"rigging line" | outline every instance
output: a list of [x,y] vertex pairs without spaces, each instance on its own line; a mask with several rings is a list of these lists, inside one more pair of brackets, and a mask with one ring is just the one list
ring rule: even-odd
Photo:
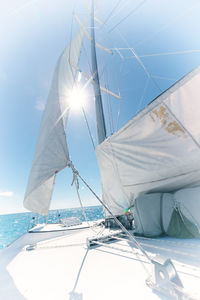
[[[110,132],[112,135],[112,127],[110,115],[109,99],[109,96],[110,95],[106,94],[106,98],[107,102],[106,100],[108,114],[109,116],[108,120],[109,122]],[[103,73],[104,77],[104,80],[105,88],[108,89],[107,87],[107,83],[105,77],[105,72]]]
[[187,247],[191,248],[191,247],[195,248],[200,247],[198,243],[198,245],[194,243],[192,243],[189,241],[188,243],[184,241],[183,243],[180,239],[170,240],[161,238],[157,238],[145,237],[137,236],[137,240],[145,241],[150,242],[155,242],[159,244],[163,244],[169,246],[167,245],[171,246],[171,244],[173,248],[175,246]]
[[[181,54],[190,53],[190,52],[194,53],[192,52],[198,52],[196,53],[200,52],[200,49],[189,49],[187,50],[178,51],[162,52],[158,53],[146,54],[142,54],[138,56],[140,57],[153,56],[166,55]],[[116,47],[112,48],[112,47],[108,49],[112,51],[123,50],[128,50],[131,48],[127,47]]]
[[106,24],[111,17],[114,12],[119,5],[121,1],[122,0],[119,0],[108,16],[104,22]]
[[[134,244],[133,242],[128,239],[119,237],[116,236],[115,238],[116,240],[120,241],[124,242],[123,241],[127,242],[127,243],[127,247],[132,248],[130,249],[132,250],[127,252],[131,253],[136,256],[141,263],[145,271],[148,275],[150,275],[149,271],[146,266],[145,264],[149,263],[150,262],[142,261],[140,257],[144,255],[137,252],[139,251],[137,250],[133,247],[131,247],[130,243]],[[126,245],[122,244],[118,244],[121,245],[123,247],[125,247]]]
[[13,17],[11,16],[16,15],[20,13],[22,13],[20,12],[32,5],[40,1],[38,0],[34,0],[27,2],[20,6],[15,8],[8,13],[4,18],[2,18],[1,21],[3,20],[3,22],[6,18]]
[[99,232],[98,232],[93,228],[94,226],[95,225],[91,226],[88,219],[84,208],[83,205],[80,195],[79,190],[79,183],[77,173],[73,172],[73,180],[71,185],[73,185],[74,182],[75,184],[76,190],[78,198],[82,211],[82,213],[88,226],[91,230],[97,234],[99,234]]
[[[121,99],[122,101],[121,97],[120,97],[118,107],[117,120],[116,131],[118,131],[119,127],[119,122],[121,107]],[[118,94],[120,95],[120,91],[118,88]]]
[[[91,13],[91,8],[88,4],[86,0],[82,0],[82,1],[86,7],[89,13],[90,15]],[[105,26],[105,23],[99,18],[95,15],[94,18],[96,21]]]
[[196,49],[192,50],[191,48],[191,50],[175,51],[171,52],[155,53],[151,54],[147,54],[139,55],[140,58],[147,57],[165,56],[170,55],[184,54],[193,53],[200,53],[200,49]]
[[126,5],[130,5],[129,4],[127,0],[122,1],[124,0],[121,0],[121,7],[119,6],[118,10],[114,15],[110,16],[110,20],[112,18],[113,19],[114,18],[121,13],[122,10],[126,7],[128,6]]
[[66,244],[60,245],[44,246],[43,247],[39,246],[38,248],[37,244],[34,248],[34,250],[39,250],[52,249],[61,248],[70,247],[81,246],[85,246],[85,243],[73,243],[75,244],[70,244],[64,245]]
[[120,96],[118,104],[118,108],[116,120],[116,131],[114,128],[114,123],[113,126],[113,132],[117,131],[119,127],[119,120],[121,108],[121,99],[122,101],[120,94],[119,84],[120,80],[120,75],[122,71],[122,67],[124,63],[124,59],[122,63],[120,63],[119,72],[117,72],[117,75],[115,72],[115,79],[116,85],[118,88],[118,95]]
[[199,1],[197,4],[193,5],[188,9],[183,12],[183,13],[178,16],[176,14],[176,17],[171,21],[165,25],[159,30],[145,40],[139,42],[134,46],[136,47],[146,42],[154,37],[158,34],[165,30],[166,29],[171,25],[172,25],[178,21],[180,19],[185,16],[188,12],[192,10],[197,6],[200,4]]
[[[112,135],[115,132],[114,125],[114,123],[112,110],[111,101],[111,96],[107,97],[107,108],[109,116],[109,121],[110,131]],[[100,80],[104,74],[104,78],[105,86],[107,82],[107,86],[106,87],[109,91],[109,87],[108,78],[107,66],[105,58],[106,56],[104,51],[103,60],[103,68],[102,66],[101,74],[99,76]],[[118,111],[118,115],[116,123],[117,129],[118,127],[119,119],[121,98],[120,98]],[[119,71],[118,74],[118,79],[117,77],[118,87],[119,85]],[[121,73],[122,64],[120,66],[120,71]],[[118,96],[120,93],[118,88],[118,90]]]
[[79,202],[81,207],[82,213],[89,228],[96,233],[97,233],[96,230],[94,230],[90,224],[88,219],[86,215],[86,213],[84,209],[82,201],[80,196],[79,189],[79,185],[78,178],[76,173],[73,173],[73,177],[74,176],[72,184],[75,182],[75,185],[78,198]]
[[[105,63],[105,59],[102,67],[100,71],[98,69],[99,79],[101,79],[105,71],[106,64]],[[101,38],[103,36],[105,40],[105,36],[102,34],[101,33]],[[105,50],[104,52],[104,58],[105,56]]]
[[144,0],[132,10],[130,11],[132,12],[128,12],[130,13],[120,21],[113,27],[109,30],[109,34],[111,32],[119,25],[125,20],[133,13],[137,11],[147,0]]
[[138,61],[140,65],[141,65],[145,72],[147,76],[151,79],[154,84],[159,90],[161,93],[162,91],[160,87],[159,87],[157,83],[153,78],[150,73],[147,69],[142,61],[133,48],[130,48],[130,51],[133,53],[135,57]]
[[[153,238],[137,237],[137,241],[139,239],[145,240],[149,242],[149,241],[158,242],[163,242],[165,243],[169,241],[164,240],[164,241],[159,239],[158,241],[157,238]],[[130,242],[129,239],[127,239],[125,234],[121,233],[120,236],[125,236],[125,238],[123,238],[115,236],[115,239],[124,242],[122,241],[126,241],[128,243],[127,247],[131,247],[130,246],[128,242]],[[190,270],[195,272],[199,272],[199,268],[195,268],[188,265],[187,265],[187,269],[191,269]],[[157,246],[157,250],[158,249],[162,251],[164,250],[162,249],[167,249],[172,252],[174,252],[173,251],[172,247],[171,249],[164,247]],[[186,266],[183,264],[176,261],[175,264],[176,265],[178,265],[180,267],[185,268]],[[142,258],[143,254],[141,254],[136,251],[135,250],[134,255],[135,255]],[[181,251],[182,254],[187,256],[188,254],[188,252],[183,252]],[[144,245],[149,245],[150,248],[152,244],[154,247],[154,244],[149,243]],[[180,269],[176,271],[178,271],[178,272],[182,273],[184,272]],[[172,242],[172,244],[178,245],[178,243],[176,242]],[[121,244],[119,242],[119,245],[122,245],[124,247],[127,245]],[[191,275],[198,278],[200,277],[196,275],[195,275]],[[188,244],[190,247],[192,246],[188,243]],[[197,245],[193,245],[194,247]],[[131,253],[130,250],[129,253]],[[153,259],[153,254],[152,257]]]
[[141,245],[143,245],[145,247],[161,250],[175,254],[180,255],[187,256],[188,258],[188,256],[199,260],[199,255],[191,254],[190,253],[178,250],[170,249],[167,248],[154,245],[147,243],[149,244],[145,243],[141,243]]
[[[170,177],[161,178],[161,179],[152,180],[147,182],[137,183],[133,184],[123,185],[123,187],[128,187],[139,186],[152,183],[159,182],[157,181],[161,182],[168,179],[171,179],[171,175]],[[175,175],[173,175],[173,178],[177,178],[181,176],[184,176],[189,174],[193,174],[199,171],[198,169],[196,170],[190,171],[188,174],[188,172]]]
[[155,78],[165,80],[176,81],[177,79],[176,78],[172,78],[159,76],[152,75],[152,78]]
[[[106,96],[107,102],[106,100],[107,109],[109,117],[108,120],[111,134],[113,134],[115,130],[114,127],[113,112],[112,114],[111,98],[108,94],[111,94],[112,96],[112,93],[108,93],[107,91],[107,97]],[[107,74],[107,65],[105,59],[105,53],[104,51],[103,58],[103,62],[101,70],[99,74],[99,80],[103,78],[104,78],[104,82],[106,89],[104,89],[105,92],[105,90],[109,91],[108,77]],[[119,91],[118,89],[118,93],[119,95]],[[120,105],[118,106],[120,107]],[[120,112],[120,108],[119,109]],[[119,79],[118,80],[119,82]],[[119,117],[118,118],[119,120]],[[118,125],[118,122],[117,123]]]
[[[75,83],[75,78],[76,74],[74,77],[73,72],[73,70],[71,64],[71,48],[72,44],[71,46],[72,39],[72,35],[73,21],[73,15],[72,13],[71,26],[70,33],[70,37],[69,46],[70,44],[69,51],[69,58],[68,58],[71,74],[72,72],[72,76],[74,80]],[[75,5],[74,3],[73,13],[74,13]],[[74,83],[73,84],[74,86]]]
[[110,104],[109,100],[110,98],[108,94],[106,95],[107,99],[107,103],[106,101],[107,105],[107,107],[109,118],[108,117],[109,121],[110,133],[112,136],[113,132],[112,124],[111,120],[110,115],[111,117],[110,107],[109,103]]
[[[110,95],[108,93],[107,96],[107,105],[108,109],[109,121],[111,134],[113,134],[114,130],[114,126],[112,112],[112,108],[110,99]],[[108,77],[107,71],[107,67],[105,59],[105,53],[103,57],[104,61],[104,77],[105,87],[108,91],[109,90]]]
[[[123,248],[124,245],[118,244],[118,245],[122,247],[119,247],[113,246],[109,244],[104,242],[94,241],[93,242],[94,244],[99,245],[103,247],[111,249],[117,251],[122,252],[127,254],[131,254],[137,256],[139,256],[137,252],[136,254],[136,249],[131,247],[132,246],[128,246],[131,248],[131,251]],[[149,264],[150,263],[146,261],[142,261],[140,257],[139,259],[140,263],[141,263]],[[145,267],[145,271],[146,271],[148,275],[150,275],[149,271]],[[128,257],[131,259],[136,259],[133,257]],[[142,256],[141,254],[140,256]],[[116,239],[117,241],[117,238]]]
[[[111,98],[109,94],[107,98],[108,102],[110,114],[109,117],[111,122],[112,130],[111,129],[111,134],[113,134],[115,130],[114,128],[113,113],[112,111]],[[107,89],[109,89],[109,85],[107,82],[106,85]]]
[[125,42],[129,48],[130,51],[132,52],[136,59],[143,69],[147,76],[151,79],[154,84],[162,94],[162,91],[158,84],[157,83],[154,79],[155,78],[152,78],[151,74],[145,66],[141,59],[140,58],[137,54],[135,50],[134,49],[134,48],[129,47],[129,44],[127,40],[122,34],[120,30],[118,29],[119,34],[121,37]]
[[[161,53],[147,54],[142,55],[138,55],[139,58],[143,58],[156,57],[162,56],[177,55],[181,55],[195,53],[200,53],[200,50],[186,50],[184,51],[168,52]],[[134,55],[130,56],[125,57],[125,59],[130,59],[134,57]],[[115,50],[118,51],[120,50],[116,48]],[[126,50],[132,50],[130,49],[132,48],[128,49]],[[123,50],[125,50],[124,48]],[[110,49],[111,51],[111,48]]]
[[116,50],[117,54],[118,53],[122,60],[124,60],[124,57],[121,53],[118,48],[114,48],[113,50]]
[[151,78],[147,78],[143,92],[140,99],[137,111],[139,111],[141,109],[143,102],[145,94],[149,84],[149,79]]
[[[185,246],[191,247],[199,247],[199,245],[197,246],[197,244],[189,242],[187,243],[180,241],[180,239],[175,239],[175,241],[170,239],[170,240],[165,238],[165,237],[154,237],[137,236],[136,239],[140,241],[155,242],[158,244],[164,244],[164,246],[169,246],[173,247],[176,246],[187,247]],[[119,235],[123,237],[126,237],[126,234],[122,233]]]
[[100,198],[88,184],[75,168],[71,161],[68,164],[68,166],[72,169],[73,173],[75,173],[81,180],[91,192],[97,199],[101,204],[108,212],[112,217],[118,225],[119,225],[123,232],[127,234],[127,235],[130,239],[144,255],[151,263],[151,259],[150,257],[137,241],[135,238],[124,226],[117,218],[112,212],[109,208]]
[[[120,129],[119,128],[119,121],[121,109],[121,104],[122,98],[120,97],[118,107],[118,112],[116,126],[116,130]],[[122,74],[122,70],[124,62],[124,61],[120,63],[120,66],[117,79],[118,92],[119,96],[122,96],[120,94],[119,84],[120,78],[120,76],[121,72]]]
[[[151,248],[163,251],[170,252],[173,254],[177,254],[187,256],[189,256],[193,258],[197,258],[199,261],[199,255],[194,254],[186,252],[186,251],[175,250],[171,248],[170,249],[163,246],[162,248],[162,246],[158,246],[154,244],[142,242],[139,243],[145,247]],[[128,242],[129,240],[129,243],[134,243],[128,239],[124,238],[119,238],[115,237],[115,239],[123,241],[123,240]],[[150,238],[146,238],[147,242],[149,239]],[[150,240],[152,240],[151,237]],[[137,238],[138,240],[138,237]]]
[[90,70],[90,75],[92,75],[92,70],[91,63],[89,58],[88,51],[87,52],[84,44],[84,41],[83,43],[83,49],[85,53],[87,60],[88,65]]
[[86,115],[84,108],[82,106],[82,110],[84,117],[87,127],[90,137],[94,150],[95,150],[95,146],[93,137],[92,136],[88,121]]

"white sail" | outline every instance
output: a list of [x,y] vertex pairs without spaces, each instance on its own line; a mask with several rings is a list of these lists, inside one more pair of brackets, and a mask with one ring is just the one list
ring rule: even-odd
[[129,207],[133,204],[133,200],[141,193],[155,192],[168,192],[175,191],[182,188],[200,185],[200,128],[199,124],[200,108],[200,66],[162,94],[116,133],[97,147],[96,151],[102,179],[103,191],[103,197],[105,202],[115,215],[123,214],[125,209]]
[[73,66],[78,64],[84,33],[83,29],[80,30],[69,46],[65,49],[58,60],[46,106],[43,116],[41,124],[32,167],[24,200],[24,207],[36,213],[47,215],[49,209],[53,186],[56,173],[66,167],[69,161],[68,147],[66,141],[65,126],[67,115],[69,108],[69,102],[68,100],[69,94],[73,87],[76,73],[76,70]]

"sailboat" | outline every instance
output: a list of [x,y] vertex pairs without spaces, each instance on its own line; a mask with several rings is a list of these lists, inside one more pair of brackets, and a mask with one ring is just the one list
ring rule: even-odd
[[[74,17],[81,28],[61,54],[57,63],[41,124],[31,171],[23,205],[30,211],[43,215],[48,215],[56,174],[67,167],[71,168],[80,203],[79,180],[90,190],[103,207],[106,220],[92,222],[69,219],[59,224],[36,226],[0,253],[3,283],[1,285],[1,299],[129,299],[133,297],[137,299],[199,299],[200,267],[199,251],[200,247],[200,227],[199,206],[200,184],[198,175],[200,171],[199,140],[200,135],[199,122],[200,67],[196,68],[159,95],[119,130],[107,138],[101,91],[119,99],[120,94],[100,85],[96,47],[112,55],[115,50],[122,59],[120,49],[108,49],[96,42],[94,21],[103,23],[94,13],[94,3],[88,9],[91,16],[91,33],[88,33],[85,20],[81,21],[75,13]],[[96,153],[102,181],[102,197],[98,196],[70,159],[67,141],[66,123],[69,117],[71,98],[79,97],[90,83],[93,87],[95,97],[98,143]],[[86,35],[91,45],[91,75],[87,75],[79,64],[83,40]],[[150,73],[137,55],[133,48],[127,47],[139,63],[149,80],[153,80]],[[77,82],[81,73],[86,79],[86,83],[80,88]]]

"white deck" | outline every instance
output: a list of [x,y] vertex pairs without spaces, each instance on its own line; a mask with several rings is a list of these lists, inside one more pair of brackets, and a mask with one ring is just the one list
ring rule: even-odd
[[[100,246],[88,249],[86,243],[86,238],[96,235],[96,232],[102,231],[101,227],[74,229],[70,227],[70,230],[50,231],[53,227],[48,225],[45,232],[37,233],[28,233],[17,240],[8,247],[0,251],[0,300],[20,300],[24,299],[39,300],[57,300],[68,299],[72,300],[133,299],[165,299],[154,293],[145,283],[148,276],[146,269],[151,273],[152,267],[145,257],[138,250],[133,253],[126,252],[131,250],[127,241],[115,241],[104,246]],[[196,299],[200,299],[200,240],[178,240],[170,238],[160,238],[156,239],[136,238],[150,254],[158,253],[172,258],[185,288],[188,292],[196,296]],[[37,243],[36,249],[31,251],[26,251],[26,246]],[[120,248],[124,251],[113,249],[114,248]],[[105,229],[104,234],[109,232]]]

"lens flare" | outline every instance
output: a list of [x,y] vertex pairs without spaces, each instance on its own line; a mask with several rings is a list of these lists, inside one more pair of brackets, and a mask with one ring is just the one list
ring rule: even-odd
[[77,87],[73,88],[68,97],[69,104],[71,109],[76,110],[78,110],[82,108],[86,99],[86,94],[85,90]]

